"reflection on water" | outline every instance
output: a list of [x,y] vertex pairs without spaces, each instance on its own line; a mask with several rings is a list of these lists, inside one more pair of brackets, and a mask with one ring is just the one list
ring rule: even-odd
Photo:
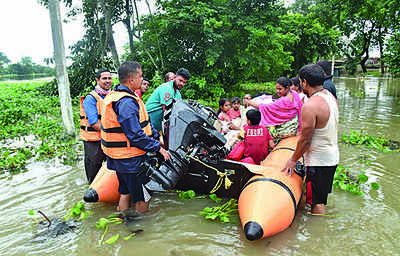
[[[350,169],[355,176],[364,170],[370,178],[369,182],[377,181],[381,188],[377,191],[368,190],[363,196],[357,196],[336,190],[329,198],[327,210],[330,217],[318,217],[309,215],[305,209],[300,210],[295,220],[289,229],[275,236],[256,242],[247,242],[239,226],[231,224],[223,224],[206,221],[198,212],[207,206],[215,206],[212,201],[203,199],[183,201],[178,198],[176,194],[156,194],[152,202],[152,209],[150,213],[128,226],[122,225],[112,227],[109,232],[109,236],[119,233],[123,237],[129,234],[129,230],[144,229],[137,237],[127,241],[120,240],[112,245],[97,245],[103,231],[95,228],[95,222],[101,217],[107,216],[115,211],[115,205],[105,204],[85,204],[94,214],[84,221],[78,231],[39,243],[30,242],[36,230],[28,213],[29,209],[41,210],[50,216],[62,217],[73,204],[81,199],[85,189],[85,180],[82,162],[73,168],[59,164],[56,160],[49,163],[34,163],[28,166],[29,171],[11,176],[7,174],[0,174],[0,211],[2,215],[0,219],[0,255],[116,255],[286,255],[378,255],[400,254],[399,238],[400,230],[400,207],[398,203],[400,195],[400,153],[382,153],[372,149],[340,144],[341,164]],[[393,140],[400,141],[400,116],[399,93],[400,81],[395,79],[368,77],[364,78],[335,78],[340,106],[340,136],[352,129],[358,130],[362,129],[370,135],[379,136],[384,135]],[[367,154],[372,164],[360,163],[359,158]]]

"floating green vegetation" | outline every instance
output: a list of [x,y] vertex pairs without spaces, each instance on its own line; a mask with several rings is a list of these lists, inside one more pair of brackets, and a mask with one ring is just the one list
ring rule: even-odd
[[351,95],[357,98],[365,98],[366,95],[364,91],[354,91],[350,93]]
[[73,218],[79,221],[87,218],[93,212],[89,211],[86,211],[85,207],[83,203],[84,202],[76,202],[73,206],[68,212],[66,216],[64,216],[64,221],[66,221],[70,219],[71,218]]
[[200,214],[205,216],[206,219],[211,220],[217,220],[224,223],[232,222],[236,223],[237,222],[231,220],[233,216],[238,216],[238,207],[237,200],[235,199],[230,199],[229,201],[220,206],[211,207],[205,207],[200,213]]
[[384,152],[395,151],[399,151],[399,149],[397,143],[386,138],[382,135],[381,137],[376,137],[365,134],[363,131],[350,130],[350,134],[343,134],[342,139],[343,142],[348,144],[359,145],[365,145],[370,148],[374,148]]
[[[74,138],[65,136],[60,113],[59,98],[56,96],[47,96],[40,89],[46,82],[0,82],[0,88],[2,92],[0,95],[0,139],[3,145],[0,149],[0,170],[7,170],[15,172],[24,168],[28,160],[33,157],[39,160],[44,160],[56,157],[60,158],[64,164],[73,164],[79,157],[79,151],[80,143]],[[33,145],[26,145],[22,142],[16,146],[10,147],[6,144],[11,140],[16,140],[32,134],[37,142]],[[75,127],[78,127],[79,117],[79,109],[78,99],[73,99]]]
[[[363,193],[362,189],[364,184],[366,185],[366,184],[369,179],[369,178],[364,172],[360,174],[356,177],[350,175],[349,171],[344,168],[343,166],[339,165],[338,164],[334,177],[333,187],[338,188],[345,191],[350,192],[356,195],[362,195]],[[378,190],[379,188],[379,184],[375,182],[369,183],[369,185],[373,190]]]
[[[122,219],[117,215],[116,214],[112,214],[105,218],[100,218],[96,223],[96,228],[100,229],[104,229],[104,231],[99,241],[99,245],[102,245],[104,241],[105,237],[108,232],[110,224],[111,225],[118,225],[122,223]],[[106,244],[111,244],[115,243],[118,239],[119,238],[119,234],[112,236],[104,242],[108,243]]]
[[[210,207],[206,207],[199,213],[205,216],[206,219],[211,220],[217,220],[221,222],[226,223],[231,222],[237,224],[237,221],[230,219],[233,217],[238,215],[238,209],[237,200],[233,199],[227,202],[220,206]],[[220,198],[218,198],[216,194],[213,194],[197,196],[193,190],[189,190],[187,191],[178,191],[178,195],[181,199],[185,200],[194,199],[201,199],[208,198],[217,203],[219,203],[223,200]]]

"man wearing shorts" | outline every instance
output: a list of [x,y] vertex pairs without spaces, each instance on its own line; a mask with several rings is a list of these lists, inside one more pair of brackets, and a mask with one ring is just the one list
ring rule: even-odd
[[165,160],[171,159],[169,153],[160,146],[160,142],[152,137],[158,138],[158,134],[150,124],[149,119],[144,103],[134,92],[136,90],[140,88],[142,81],[142,72],[140,64],[136,62],[125,62],[119,67],[118,71],[120,86],[105,97],[101,122],[101,141],[103,150],[107,157],[107,167],[116,171],[119,183],[119,189],[120,195],[119,205],[120,211],[127,210],[130,206],[131,200],[135,205],[136,212],[147,212],[152,193],[145,188],[144,184],[149,181],[148,177],[143,173],[140,167],[145,159],[147,152],[159,152],[163,155]]
[[323,87],[324,79],[324,72],[320,66],[315,64],[310,64],[300,69],[299,74],[300,81],[309,99],[303,106],[301,115],[302,117],[302,132],[295,151],[282,171],[292,175],[299,158],[304,154],[306,167],[307,199],[307,203],[311,204],[311,212],[315,214],[325,214],[325,207],[327,203],[328,194],[331,193],[333,180],[336,169],[339,159],[339,151],[337,142],[338,122],[339,113],[337,101],[334,96]]

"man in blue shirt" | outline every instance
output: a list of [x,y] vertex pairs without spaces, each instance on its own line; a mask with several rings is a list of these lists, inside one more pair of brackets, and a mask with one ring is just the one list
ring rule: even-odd
[[107,168],[116,170],[119,183],[119,191],[121,195],[119,202],[119,207],[121,211],[128,210],[131,200],[135,205],[136,212],[146,212],[148,209],[152,193],[143,186],[150,180],[142,171],[140,167],[146,158],[146,152],[159,152],[163,155],[165,160],[170,160],[170,154],[160,144],[160,142],[152,137],[159,138],[158,134],[150,124],[145,106],[141,99],[133,92],[141,87],[142,79],[142,72],[140,64],[136,62],[126,62],[122,64],[118,70],[120,84],[116,90],[112,92],[105,98],[102,119],[102,129],[101,134],[103,151],[107,156]]
[[86,176],[89,184],[93,181],[98,171],[101,167],[102,163],[106,158],[101,148],[100,139],[100,123],[103,100],[106,95],[110,92],[112,81],[111,73],[105,69],[101,69],[96,74],[96,81],[97,83],[94,90],[85,96],[81,97],[80,114],[80,136],[84,144],[84,159]]
[[337,99],[336,90],[336,88],[333,82],[333,75],[331,75],[331,69],[332,67],[331,62],[324,60],[320,61],[319,60],[316,64],[320,66],[323,69],[325,78],[324,79],[323,88],[327,90]]
[[162,118],[167,106],[172,103],[174,99],[182,99],[180,91],[191,77],[190,73],[184,68],[180,68],[176,73],[176,77],[172,80],[161,85],[153,91],[152,95],[149,98],[146,103],[146,107],[152,124],[157,131],[162,131]]

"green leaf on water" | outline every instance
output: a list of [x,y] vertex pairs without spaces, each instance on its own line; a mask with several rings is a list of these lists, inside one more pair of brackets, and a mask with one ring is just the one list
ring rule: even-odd
[[193,199],[195,196],[195,192],[193,190],[189,190],[187,191],[183,191],[179,193],[179,197],[184,200]]
[[118,234],[117,234],[113,236],[112,237],[105,241],[105,243],[109,244],[113,244],[114,243],[118,240],[120,235]]
[[210,199],[218,203],[223,199],[219,198],[218,198],[216,194],[210,194],[209,197]]
[[379,185],[379,184],[375,182],[371,182],[373,183],[370,183],[371,188],[374,190],[378,190],[380,186]]
[[368,176],[364,174],[360,174],[359,176],[358,174],[358,179],[359,183],[364,183],[368,181]]
[[136,233],[134,233],[130,234],[130,235],[123,238],[125,241],[130,239],[134,237],[135,235],[136,237]]
[[32,216],[33,215],[35,214],[34,210],[30,210],[29,209],[28,214]]
[[101,218],[97,221],[96,226],[96,228],[101,229],[107,228],[105,227],[110,223],[108,222],[110,221],[105,218]]
[[84,209],[84,205],[83,202],[77,202],[75,205],[75,207],[80,209]]

